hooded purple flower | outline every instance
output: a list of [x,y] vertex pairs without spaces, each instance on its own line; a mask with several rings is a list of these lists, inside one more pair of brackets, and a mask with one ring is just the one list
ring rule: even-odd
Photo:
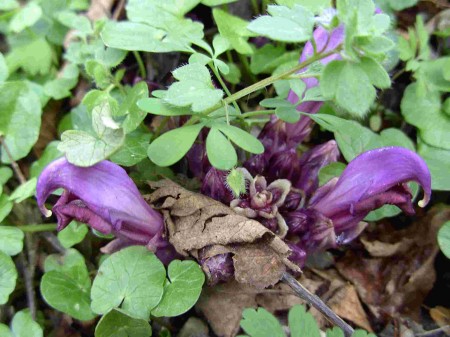
[[309,209],[319,213],[332,221],[336,237],[337,244],[344,244],[354,239],[365,228],[360,222],[367,216],[369,212],[387,204],[395,205],[408,214],[415,214],[411,199],[412,195],[406,183],[414,181],[421,185],[424,191],[424,198],[419,202],[419,206],[424,207],[429,201],[431,193],[431,176],[424,160],[414,152],[402,147],[386,147],[365,152],[352,160],[339,178],[332,180],[317,190],[309,202]]
[[36,194],[38,205],[42,213],[48,217],[53,213],[44,206],[45,202],[52,192],[60,188],[64,189],[63,193],[52,209],[58,220],[58,230],[65,228],[73,219],[87,224],[104,234],[113,234],[118,238],[105,247],[107,251],[112,251],[131,245],[145,245],[150,251],[155,251],[159,248],[167,248],[168,244],[162,237],[164,228],[162,216],[148,205],[142,197],[135,184],[121,167],[109,161],[103,161],[91,167],[78,167],[69,163],[64,157],[49,164],[40,175],[37,184]]

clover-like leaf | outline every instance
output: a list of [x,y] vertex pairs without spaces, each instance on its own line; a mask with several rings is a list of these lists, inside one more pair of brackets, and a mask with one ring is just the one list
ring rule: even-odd
[[17,278],[17,271],[11,257],[2,251],[0,251],[0,305],[5,304],[8,300],[9,296],[13,291],[15,287]]
[[161,316],[170,317],[181,315],[190,309],[197,301],[202,290],[202,286],[205,280],[205,276],[199,265],[193,261],[186,261],[174,260],[169,264],[168,271],[168,276],[169,280],[164,288],[164,294],[158,306],[152,311],[152,315],[159,317]]
[[19,228],[12,226],[0,226],[0,250],[8,255],[13,256],[17,254],[22,251],[23,245],[24,233]]
[[154,254],[148,251],[145,247],[139,246],[132,246],[115,253],[109,257],[103,262],[93,283],[91,294],[92,302],[91,306],[93,311],[100,314],[105,314],[111,309],[120,307],[125,313],[135,318],[148,319],[151,311],[160,301],[163,295],[165,278],[166,273],[163,265]]
[[134,318],[129,316],[120,309],[113,309],[103,316],[98,323],[95,330],[95,337],[124,337],[128,336],[139,337],[148,337],[152,335],[152,330],[147,320]]

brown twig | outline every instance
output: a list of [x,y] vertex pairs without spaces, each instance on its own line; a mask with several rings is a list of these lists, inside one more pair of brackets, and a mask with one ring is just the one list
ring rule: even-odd
[[14,161],[13,157],[3,137],[4,136],[0,136],[0,142],[2,147],[6,154],[15,173],[20,183],[20,184],[24,184],[26,181],[26,179],[19,166],[16,161]]
[[47,232],[42,232],[41,235],[52,247],[60,253],[64,254],[66,251],[66,249],[62,246],[57,238],[53,233]]
[[344,321],[337,315],[317,296],[308,291],[305,287],[298,282],[292,275],[287,272],[283,273],[282,281],[290,286],[297,296],[301,298],[311,305],[325,316],[329,321],[343,330],[346,337],[351,337],[354,331],[354,329]]
[[33,285],[33,279],[32,274],[29,268],[28,263],[23,252],[21,252],[18,256],[19,261],[24,280],[26,291],[28,308],[30,309],[30,313],[34,321],[36,318],[36,310],[35,291]]

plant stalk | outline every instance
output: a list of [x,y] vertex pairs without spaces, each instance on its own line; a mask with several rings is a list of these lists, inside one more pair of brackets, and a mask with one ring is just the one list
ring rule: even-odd
[[311,305],[325,316],[329,321],[343,330],[345,337],[351,337],[354,331],[354,329],[344,321],[337,315],[317,296],[308,291],[305,287],[298,282],[292,275],[287,272],[285,272],[282,277],[283,282],[290,286],[297,296],[301,298]]

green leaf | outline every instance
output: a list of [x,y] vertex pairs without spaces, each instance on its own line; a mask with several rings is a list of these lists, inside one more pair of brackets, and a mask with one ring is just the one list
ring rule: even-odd
[[57,271],[64,274],[76,279],[78,283],[83,284],[86,288],[90,283],[89,273],[85,261],[84,256],[75,249],[71,248],[66,250],[64,254],[52,254],[47,257],[44,262],[44,271],[47,272],[53,271]]
[[16,188],[9,198],[10,201],[14,201],[15,203],[19,203],[35,195],[37,180],[37,178],[31,178],[30,180]]
[[442,111],[440,94],[435,91],[427,91],[422,94],[418,91],[419,87],[417,83],[411,83],[406,89],[403,96],[401,104],[401,112],[407,122],[417,127],[420,131],[421,138],[430,145],[450,150],[450,135],[448,131],[450,128],[450,117]]
[[201,3],[207,6],[214,7],[212,6],[217,6],[225,4],[232,3],[237,1],[239,0],[202,0]]
[[319,337],[321,336],[319,328],[311,313],[307,313],[304,306],[300,305],[296,305],[290,309],[288,316],[289,326],[291,333],[291,337]]
[[114,308],[121,307],[125,313],[133,317],[148,320],[151,311],[160,301],[162,297],[165,278],[166,273],[163,264],[157,259],[155,255],[142,246],[134,246],[123,249],[111,255],[100,267],[93,284],[91,293],[92,303],[91,307],[93,311],[100,314],[104,314]]
[[246,193],[246,182],[242,170],[238,170],[233,168],[227,175],[226,178],[226,185],[232,192],[236,199],[237,198],[242,194]]
[[418,148],[418,152],[421,157],[425,160],[429,169],[431,173],[432,189],[435,190],[446,191],[450,191],[450,177],[448,173],[448,167],[450,167],[450,160],[449,151],[436,147],[430,146],[423,142],[419,142]]
[[148,97],[148,87],[146,82],[139,82],[132,87],[127,90],[125,98],[121,105],[119,107],[120,112],[119,116],[126,116],[122,123],[122,127],[125,133],[127,134],[135,130],[141,123],[144,119],[147,113],[144,111],[135,103],[142,98]]
[[0,4],[0,10],[5,11],[9,11],[20,7],[20,5],[18,1],[16,0],[2,0],[2,1]]
[[[5,337],[14,337],[14,336],[10,330],[8,326],[1,323],[0,324],[0,336]],[[0,7],[1,9],[1,4]]]
[[366,332],[367,331],[361,330],[355,330],[355,331],[352,335],[352,337],[377,337],[374,334]]
[[[13,160],[17,160],[26,156],[38,139],[41,122],[41,106],[39,98],[25,82],[7,82],[0,85],[0,135],[3,135],[5,143],[8,148]],[[10,163],[10,159],[5,150],[0,147],[1,157],[1,161],[5,163]]]
[[437,239],[440,247],[445,256],[450,259],[450,221],[448,221],[443,224],[438,233]]
[[328,329],[326,333],[326,337],[345,337],[343,332],[342,329],[341,329],[337,327],[333,327],[332,329]]
[[43,13],[41,7],[35,2],[30,2],[25,6],[17,13],[14,15],[9,24],[9,30],[15,33],[18,33],[29,27],[33,26],[41,17]]
[[196,124],[194,125],[186,126],[172,130],[163,134],[163,135],[154,140],[149,146],[147,152],[148,157],[156,164],[163,167],[172,165],[181,159],[189,150],[203,127],[203,124]]
[[282,120],[288,123],[294,123],[298,122],[300,118],[300,114],[297,110],[295,106],[292,106],[288,107],[279,107],[275,109],[276,116]]
[[280,5],[286,6],[291,8],[296,4],[300,5],[308,9],[316,14],[320,14],[324,9],[327,9],[332,7],[331,1],[329,0],[276,0],[276,3]]
[[280,46],[275,46],[268,43],[262,47],[255,50],[251,57],[250,69],[253,74],[268,73],[274,70],[275,66],[270,62],[282,56],[286,52],[284,47]]
[[264,147],[262,143],[254,136],[247,132],[239,128],[234,126],[222,123],[220,124],[214,124],[214,126],[228,137],[234,143],[246,151],[256,154],[260,154],[264,152]]
[[367,53],[374,55],[381,55],[386,53],[395,47],[395,43],[389,38],[382,36],[361,36],[356,38],[356,42],[357,46]]
[[145,24],[123,21],[119,22],[113,21],[108,21],[102,31],[101,37],[106,46],[119,49],[132,51],[161,52],[167,52],[174,51],[173,45],[166,43],[162,41],[165,35],[164,31]]
[[10,201],[8,196],[4,194],[3,193],[0,197],[0,223],[8,216],[11,211],[13,207],[13,203]]
[[346,166],[344,163],[339,162],[335,162],[321,168],[319,172],[319,185],[322,186],[333,178],[338,177],[341,175]]
[[23,248],[23,244],[24,234],[20,229],[12,226],[0,226],[0,250],[8,255],[12,256],[16,255],[21,252]]
[[391,87],[391,81],[389,75],[383,67],[377,62],[373,59],[369,57],[363,57],[360,64],[361,68],[366,74],[369,78],[370,82],[375,86],[379,88],[384,89]]
[[194,306],[198,299],[202,290],[202,287],[205,280],[205,276],[199,265],[193,261],[187,261],[173,260],[168,267],[168,281],[164,288],[164,294],[161,301],[155,309],[153,309],[152,314],[157,317],[171,317],[178,316],[184,313]]
[[15,337],[43,337],[43,330],[39,324],[32,319],[29,309],[25,309],[16,313],[13,318],[11,324],[11,329]]
[[73,64],[70,64],[65,67],[61,77],[51,81],[47,82],[44,86],[44,91],[46,95],[51,97],[57,100],[70,96],[71,94],[70,90],[75,87],[78,82],[79,71],[77,66]]
[[0,51],[0,83],[4,82],[7,79],[9,75],[8,65],[7,67],[6,61],[2,53]]
[[146,129],[138,129],[126,135],[125,141],[121,148],[117,152],[112,155],[110,159],[116,163],[123,166],[133,166],[146,158],[147,158],[147,151],[149,144],[150,139],[152,135],[147,131],[143,131]]
[[174,71],[173,72],[174,77],[179,80],[170,86],[164,99],[165,102],[180,107],[191,106],[194,112],[200,112],[209,109],[218,103],[223,98],[223,91],[215,88],[211,80],[210,73],[206,67],[197,63],[193,63],[181,67]]
[[13,175],[13,170],[6,166],[2,166],[4,167],[0,167],[0,196],[2,195],[3,191],[3,185],[7,183],[7,182]]
[[129,316],[122,311],[117,309],[112,309],[100,319],[95,329],[95,337],[126,337],[130,336],[137,337],[148,337],[152,335],[152,330],[147,320],[134,318]]
[[69,224],[68,226],[61,231],[58,232],[57,236],[59,241],[63,247],[67,249],[81,242],[84,238],[88,232],[88,227],[85,225],[73,220]]
[[436,89],[440,91],[446,92],[450,92],[450,79],[446,78],[446,74],[448,74],[448,70],[447,70],[450,66],[450,56],[445,57],[441,57],[437,59],[431,61],[421,62],[418,74],[416,75],[421,79],[427,83],[427,86],[431,85],[432,89]]
[[33,41],[15,47],[10,53],[6,55],[6,60],[10,74],[21,68],[28,74],[32,76],[39,75],[45,75],[49,73],[54,59],[54,52],[51,46],[45,38],[35,37]]
[[246,333],[251,337],[285,337],[284,332],[280,324],[276,318],[266,310],[263,308],[258,308],[257,310],[253,309],[245,309],[242,315],[241,326]]
[[0,305],[7,303],[9,296],[15,288],[17,277],[17,271],[14,263],[10,256],[0,250]]
[[252,54],[253,50],[251,46],[247,41],[249,37],[254,36],[254,34],[247,29],[248,22],[236,16],[230,14],[223,10],[214,7],[213,11],[213,16],[216,23],[221,36],[225,38],[229,41],[231,45],[238,53],[243,54]]
[[224,74],[224,76],[225,80],[232,84],[239,84],[240,82],[241,76],[241,72],[239,68],[236,64],[232,63],[227,63],[229,70],[228,74]]
[[250,23],[247,27],[249,30],[277,41],[288,42],[304,42],[309,40],[312,36],[314,24],[314,15],[311,11],[304,7],[299,5],[294,5],[293,8],[282,6],[268,5],[268,12],[272,15],[270,16],[266,15],[258,17]]
[[157,115],[166,116],[176,116],[189,115],[193,113],[190,109],[183,107],[185,108],[176,107],[164,102],[164,100],[157,98],[142,98],[137,101],[137,106],[142,110],[149,113]]
[[98,60],[90,59],[85,64],[85,68],[86,72],[95,82],[97,87],[101,89],[105,89],[113,82],[113,78],[109,68],[97,61]]
[[47,146],[39,159],[32,164],[30,170],[30,177],[38,177],[44,168],[51,162],[63,156],[63,153],[58,150],[57,148],[60,142],[58,141],[51,141]]
[[214,52],[213,56],[216,58],[231,48],[231,44],[230,44],[229,40],[218,34],[216,35],[215,35],[212,42],[214,50]]
[[96,315],[91,311],[90,304],[90,281],[87,285],[86,282],[80,283],[68,275],[57,271],[51,271],[46,273],[45,273],[41,280],[40,290],[44,299],[50,306],[75,318],[82,321],[93,319]]
[[223,170],[227,170],[233,168],[237,163],[237,156],[236,152],[234,148],[228,139],[220,132],[218,128],[213,127],[208,134],[206,141],[206,148],[208,159],[212,165],[218,169]]
[[85,37],[88,35],[93,34],[93,31],[90,20],[85,16],[76,14],[72,11],[67,10],[57,13],[56,18],[61,24],[67,27],[75,30],[81,33],[81,36]]
[[92,126],[95,132],[95,136],[89,133],[83,131],[73,130],[65,131],[61,137],[62,142],[58,145],[58,150],[65,152],[67,160],[71,163],[75,165],[84,167],[91,166],[107,158],[115,152],[122,146],[125,136],[123,130],[111,117],[111,109],[109,104],[105,103],[93,109],[92,116]]
[[388,3],[392,9],[396,11],[400,11],[407,8],[411,7],[417,4],[418,0],[387,0]]

